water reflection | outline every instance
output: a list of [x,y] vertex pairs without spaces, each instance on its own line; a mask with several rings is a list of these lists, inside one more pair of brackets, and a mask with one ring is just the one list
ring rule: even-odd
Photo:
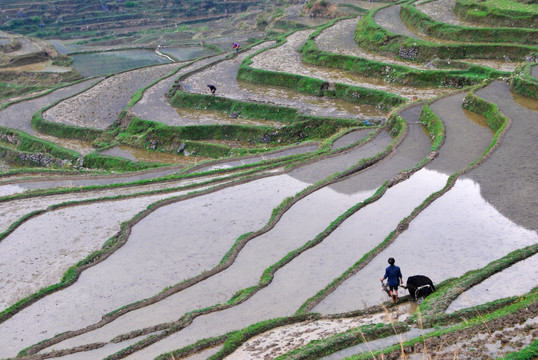
[[[436,283],[452,277],[459,277],[468,271],[480,268],[512,251],[534,244],[538,241],[538,233],[519,226],[502,215],[481,196],[479,184],[469,179],[459,179],[451,190],[435,201],[423,211],[410,223],[409,228],[398,237],[395,242],[374,259],[360,271],[341,285],[312,311],[324,313],[336,313],[365,308],[387,300],[386,294],[379,289],[379,282],[371,280],[378,278],[386,265],[386,259],[392,256],[396,258],[397,264],[401,267],[405,278],[412,275],[421,274],[428,276]],[[430,176],[447,176],[431,171],[427,171]],[[411,181],[419,172],[405,182]]]
[[472,111],[466,109],[462,109],[466,117],[474,123],[482,127],[488,128],[494,134],[493,130],[490,129],[488,124],[488,120],[482,115]]
[[521,261],[500,272],[493,275],[479,284],[467,290],[463,293],[453,302],[450,305],[446,312],[451,313],[458,310],[479,305],[499,299],[514,296],[520,296],[528,292],[538,285],[538,253],[536,255]]
[[[350,114],[369,116],[382,117],[386,115],[386,112],[375,108],[375,106],[347,102],[339,99],[324,97],[318,97],[311,95],[307,95],[282,87],[277,87],[264,85],[262,86],[242,81],[238,81],[239,88],[243,91],[253,93],[263,98],[279,98],[289,100],[296,102],[299,108],[303,107],[303,111],[307,113],[315,113],[315,110],[307,107],[310,105],[326,109],[333,109],[339,112],[346,112]],[[304,107],[306,104],[306,110]]]
[[527,97],[511,92],[512,98],[516,103],[530,110],[538,112],[538,100]]
[[15,194],[24,192],[26,190],[25,189],[18,185],[0,185],[0,197],[3,196],[7,196]]
[[194,164],[200,161],[207,160],[207,158],[200,157],[184,156],[167,153],[136,148],[124,145],[120,145],[106,150],[101,153],[104,155],[115,156],[124,158],[133,161],[160,163],[181,164],[189,165]]
[[170,61],[156,54],[153,50],[138,49],[136,50],[128,50],[104,52],[85,54],[75,54],[71,56],[74,59],[73,68],[82,75],[86,77],[115,73],[146,66],[167,63]]
[[215,54],[215,52],[207,48],[199,47],[166,47],[159,50],[164,54],[169,55],[175,58],[179,61],[185,61],[207,56]]

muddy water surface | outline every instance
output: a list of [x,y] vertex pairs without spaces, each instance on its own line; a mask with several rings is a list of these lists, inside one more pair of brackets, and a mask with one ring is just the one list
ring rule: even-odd
[[[515,102],[521,106],[526,108],[535,112],[538,112],[538,99],[534,99],[520,95],[515,93],[511,93],[512,97]],[[538,65],[537,67],[534,68],[538,68]]]
[[[236,308],[219,313],[226,318],[211,324],[211,329],[198,330],[197,339],[208,333],[223,332],[228,328],[221,328],[222,323],[234,323],[238,328],[246,321],[259,320],[292,313],[309,297],[319,290],[319,284],[328,282],[343,271],[359,257],[387,235],[403,216],[409,212],[418,203],[390,196],[375,203],[375,208],[368,207],[360,211],[360,216],[354,216],[349,219],[318,246],[302,254],[283,269],[277,272],[273,281],[270,285]],[[279,238],[295,239],[300,238],[308,239],[305,233],[312,233],[311,229],[292,229],[291,224],[303,223],[299,218],[308,217],[311,226],[321,221],[320,212],[328,207],[341,206],[344,200],[340,194],[344,193],[356,201],[367,196],[386,179],[394,175],[400,169],[410,167],[423,158],[428,151],[428,141],[420,141],[426,136],[417,128],[402,144],[397,155],[371,170],[374,175],[364,172],[317,192],[302,200],[284,215],[284,218],[269,235],[273,246],[272,251],[245,250],[261,240],[252,240],[241,254],[232,267],[224,272],[229,275],[222,279],[209,279],[200,285],[204,289],[215,291],[215,286],[222,287],[223,283],[231,282],[232,274],[247,264],[245,257],[249,257],[248,263],[258,268],[260,262],[266,263],[266,259],[259,258],[256,254],[273,254],[277,248],[282,252]],[[115,336],[113,329],[126,331],[134,325],[143,322],[155,323],[158,319],[155,314],[162,314],[160,322],[169,321],[170,316],[177,318],[187,307],[178,305],[201,301],[201,291],[191,288],[171,297],[160,303],[124,316],[113,324],[86,336],[86,341],[104,336],[110,338]],[[429,186],[422,183],[418,188],[407,188],[398,190],[395,186],[391,192],[420,199],[433,191]],[[372,230],[363,230],[370,235],[358,242],[355,236],[357,228],[367,227]],[[69,347],[82,344],[82,337],[77,341],[67,341],[60,345]],[[397,209],[401,214],[395,214],[391,204],[395,201],[407,205]],[[415,146],[417,142],[424,145],[421,151],[416,151]],[[200,307],[207,306],[209,299],[198,305]],[[365,189],[366,184],[373,184],[373,188]],[[326,202],[323,206],[317,205],[320,201]],[[384,213],[388,216],[378,217],[379,213]],[[390,216],[394,223],[388,220],[389,214],[395,216]],[[264,309],[263,313],[259,314],[259,309]],[[287,234],[279,235],[284,230]],[[317,163],[315,169],[321,167]],[[344,199],[347,204],[350,199]]]
[[[366,191],[358,190],[363,184],[351,181],[346,181],[351,185],[343,187],[348,188],[348,193],[340,193],[329,187],[324,188],[301,200],[288,210],[272,230],[250,241],[241,252],[231,267],[216,275],[202,282],[149,307],[129,313],[101,329],[75,339],[61,343],[62,347],[72,347],[98,338],[107,340],[121,333],[132,330],[139,326],[146,326],[179,318],[184,313],[191,310],[204,307],[227,300],[239,289],[254,285],[265,268],[279,259],[285,254],[311,239],[351,205],[372,194],[375,189]],[[354,155],[356,161],[362,157],[358,153]],[[314,164],[310,167],[318,170],[319,164]],[[291,178],[287,176],[282,181],[289,182]],[[306,227],[296,226],[303,223]],[[356,189],[353,193],[350,188]],[[339,156],[350,156],[347,154]]]
[[420,39],[420,37],[412,31],[401,21],[400,15],[400,7],[401,6],[397,5],[387,7],[376,12],[374,17],[374,21],[379,25],[388,31],[394,34],[402,35],[416,39]]
[[4,309],[18,301],[42,288],[59,282],[67,269],[93,252],[101,248],[104,242],[119,231],[121,223],[128,220],[151,204],[162,199],[186,193],[188,191],[179,191],[174,193],[81,205],[55,210],[33,218],[24,223],[0,242],[0,287],[4,289],[0,297],[0,309]]
[[338,149],[346,147],[356,143],[362,140],[371,135],[371,131],[367,129],[363,129],[359,130],[355,130],[341,137],[335,141],[332,146],[332,149]]
[[239,81],[239,90],[248,95],[250,99],[261,99],[264,97],[278,105],[298,108],[302,113],[315,115],[350,118],[364,118],[373,117],[378,118],[386,116],[386,112],[375,108],[375,106],[347,102],[336,98],[324,97],[319,97],[294,91],[287,88],[253,84],[243,81]]
[[159,50],[164,54],[170,55],[180,61],[184,61],[191,60],[198,58],[214,55],[215,53],[214,51],[207,48],[201,47],[164,47]]
[[[260,228],[267,222],[272,210],[285,198],[294,194],[305,186],[303,182],[293,180],[287,176],[276,176],[225,189],[213,194],[198,197],[160,208],[134,226],[127,243],[103,262],[83,272],[75,284],[34,304],[0,325],[0,337],[16,336],[18,340],[13,345],[19,347],[23,343],[29,345],[59,332],[88,325],[100,319],[102,315],[123,305],[154,295],[164,288],[196,275],[215,266],[240,235]],[[6,350],[0,356],[13,356],[14,347]],[[81,307],[92,312],[79,313]],[[221,233],[223,228],[227,229],[226,236]],[[41,322],[34,324],[37,315]]]
[[115,156],[125,158],[134,161],[173,164],[193,165],[201,161],[207,160],[207,158],[191,156],[178,155],[136,148],[124,145],[120,145],[106,150],[101,153],[104,155]]
[[483,197],[504,215],[516,223],[529,229],[538,229],[538,184],[535,179],[538,172],[538,163],[536,157],[538,146],[536,139],[538,135],[538,114],[520,105],[513,100],[507,84],[500,81],[496,81],[476,92],[478,96],[496,104],[501,112],[513,121],[508,131],[503,138],[501,145],[491,156],[487,161],[466,175],[481,184],[480,189]]
[[139,49],[135,50],[128,50],[103,52],[84,54],[74,54],[70,56],[74,59],[73,68],[82,75],[86,77],[90,77],[115,73],[142,67],[159,64],[168,63],[168,60],[155,54],[154,50]]
[[214,164],[194,169],[195,172],[202,172],[214,170],[218,169],[222,169],[231,168],[243,165],[250,164],[258,162],[265,160],[278,158],[288,156],[307,153],[316,151],[318,147],[317,145],[311,145],[305,146],[292,147],[288,149],[277,151],[250,157],[243,157],[239,159],[235,160],[225,161],[220,161]]
[[457,180],[455,187],[437,200],[412,221],[408,229],[399,236],[396,241],[355,275],[341,285],[317,306],[312,311],[324,313],[337,313],[364,308],[388,300],[386,293],[381,290],[378,279],[383,275],[389,257],[396,257],[396,264],[401,267],[404,279],[412,275],[421,274],[429,276],[435,284],[452,277],[458,277],[468,271],[480,268],[514,250],[536,243],[538,239],[537,232],[524,229],[507,219],[481,197],[479,185],[469,179]]
[[506,269],[493,275],[479,284],[465,291],[455,300],[451,303],[446,312],[451,313],[458,310],[479,305],[502,298],[516,296],[520,296],[527,293],[538,285],[538,255],[534,255],[513,265]]

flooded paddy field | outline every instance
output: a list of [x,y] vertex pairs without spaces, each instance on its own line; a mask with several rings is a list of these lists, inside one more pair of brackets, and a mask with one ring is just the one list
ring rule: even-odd
[[77,72],[86,77],[91,77],[111,74],[148,66],[169,63],[170,61],[166,58],[158,55],[152,50],[139,49],[135,50],[127,50],[104,52],[81,54],[74,54],[70,56],[74,59],[73,67]]
[[[85,154],[92,145],[36,134],[29,122],[36,111],[62,99],[45,114],[59,122],[107,130],[125,109],[130,115],[174,126],[217,124],[279,125],[275,122],[230,118],[216,111],[175,109],[166,96],[178,77],[190,73],[181,83],[183,91],[208,95],[207,84],[217,85],[217,97],[292,107],[306,114],[356,119],[389,118],[372,126],[360,120],[329,139],[310,139],[280,149],[270,142],[265,153],[212,160],[159,153],[112,144],[103,154],[133,160],[176,165],[134,173],[111,172],[97,176],[51,173],[16,173],[2,177],[0,188],[0,358],[12,358],[27,347],[27,355],[55,359],[148,359],[203,341],[200,350],[168,358],[205,359],[226,348],[221,340],[204,344],[203,340],[255,326],[241,347],[224,357],[231,360],[274,358],[306,344],[368,324],[406,323],[410,327],[400,335],[409,340],[440,326],[421,329],[413,314],[428,308],[410,301],[402,288],[400,304],[391,305],[379,282],[390,256],[395,258],[405,277],[422,273],[432,279],[440,293],[470,272],[489,269],[490,264],[517,250],[531,249],[523,259],[490,272],[472,286],[462,287],[436,316],[451,316],[456,323],[473,316],[471,307],[514,296],[511,306],[535,298],[504,318],[491,320],[491,327],[498,335],[482,335],[477,328],[457,329],[431,341],[446,341],[445,354],[460,351],[453,342],[465,335],[467,345],[492,358],[528,346],[536,325],[536,256],[538,207],[536,203],[536,108],[534,102],[511,93],[505,81],[494,81],[475,91],[477,96],[495,104],[510,121],[502,135],[492,131],[485,116],[461,108],[468,90],[445,94],[445,89],[396,89],[375,78],[367,81],[370,87],[427,99],[441,95],[428,105],[442,123],[442,139],[438,148],[428,120],[420,117],[424,102],[404,105],[391,116],[371,107],[236,80],[243,58],[275,42],[266,42],[225,60],[226,53],[196,61],[148,67],[86,82],[0,110],[0,125],[32,133]],[[286,44],[255,56],[255,66],[277,72],[289,72],[362,86],[366,79],[302,64],[296,49],[307,39],[310,29],[289,36]],[[340,21],[317,38],[322,50],[368,57],[352,43],[356,19]],[[400,334],[327,356],[336,359],[399,343]],[[269,323],[307,314],[310,321],[295,320],[264,328]],[[73,265],[80,271],[70,283],[60,283]],[[248,149],[238,138],[213,142]],[[381,12],[387,23],[400,20],[396,12]],[[30,298],[44,287],[61,284],[61,288]],[[131,103],[134,92],[145,89],[139,101]],[[500,349],[493,341],[496,337],[510,344]],[[0,161],[1,172],[12,168]],[[77,264],[92,258],[88,266]]]

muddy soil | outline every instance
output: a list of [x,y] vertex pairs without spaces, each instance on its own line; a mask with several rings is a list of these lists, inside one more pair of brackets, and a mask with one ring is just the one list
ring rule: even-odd
[[31,119],[35,112],[50,104],[65,98],[76,94],[91,86],[101,79],[98,78],[89,80],[70,86],[59,89],[51,93],[34,99],[28,100],[14,104],[0,111],[0,125],[3,126],[23,131],[31,135],[35,135],[36,133],[31,125]]
[[397,84],[390,84],[378,79],[365,77],[354,74],[337,69],[330,69],[302,64],[301,55],[298,50],[304,43],[312,32],[311,30],[297,32],[287,37],[286,43],[276,48],[267,50],[251,59],[253,62],[252,67],[279,72],[286,72],[320,79],[326,82],[333,83],[341,83],[394,93],[409,99],[416,98],[423,99],[430,98],[438,95],[444,91],[437,87],[433,88],[418,88],[402,86]]
[[456,0],[437,0],[428,2],[425,1],[417,4],[416,8],[434,19],[440,22],[457,25],[464,26],[483,27],[483,25],[471,23],[464,21],[458,17],[454,14],[453,9],[456,3]]
[[349,55],[390,64],[397,64],[419,69],[426,69],[423,65],[412,62],[408,62],[366,51],[358,46],[353,38],[355,29],[357,25],[358,19],[349,19],[336,22],[334,25],[324,30],[316,39],[316,43],[321,50],[345,55]]
[[63,101],[46,111],[43,115],[44,119],[48,121],[81,127],[88,127],[96,129],[105,129],[111,125],[118,117],[121,111],[126,107],[134,92],[177,68],[179,64],[170,64],[166,65],[155,66],[118,74],[101,81],[90,89],[76,96]]
[[209,93],[207,85],[212,84],[217,87],[216,95],[244,101],[265,103],[298,108],[301,112],[316,115],[351,118],[355,118],[360,112],[350,113],[349,109],[338,109],[339,102],[329,98],[322,98],[300,93],[283,88],[270,87],[261,85],[256,85],[237,81],[237,73],[242,60],[247,56],[255,52],[260,49],[273,45],[275,43],[263,43],[244,53],[240,53],[236,58],[224,61],[203,71],[193,75],[184,80],[182,84],[187,91],[205,94]]
[[[437,359],[445,360],[457,358],[462,360],[489,359],[502,357],[528,345],[538,337],[537,303],[532,305],[513,314],[488,322],[486,326],[479,326],[434,337],[428,337],[426,341],[404,349],[409,359],[414,360],[423,359],[424,354],[434,354]],[[388,359],[400,359],[400,354],[392,353],[384,358]]]

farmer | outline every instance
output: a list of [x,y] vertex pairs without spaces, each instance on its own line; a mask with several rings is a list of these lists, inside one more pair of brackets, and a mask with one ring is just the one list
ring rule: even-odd
[[389,292],[392,299],[394,303],[398,303],[398,285],[403,283],[402,273],[401,272],[400,267],[394,265],[396,260],[392,257],[388,259],[389,266],[386,269],[384,277],[379,280],[383,283],[384,280],[387,279],[387,284],[389,288]]
[[233,44],[233,50],[234,48],[237,53],[239,49],[239,44],[235,42]]
[[214,93],[215,95],[216,90],[217,90],[215,86],[214,85],[210,85],[208,84],[207,86],[213,95]]

